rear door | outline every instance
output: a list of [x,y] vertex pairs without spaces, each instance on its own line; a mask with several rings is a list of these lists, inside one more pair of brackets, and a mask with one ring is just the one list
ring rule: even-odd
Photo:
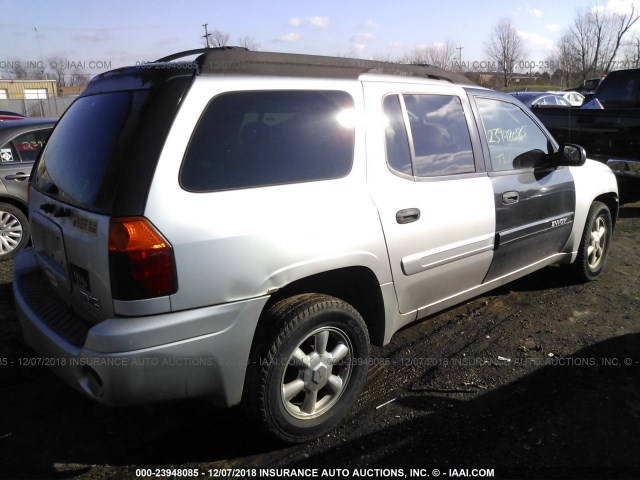
[[15,135],[14,137],[0,145],[0,181],[6,190],[6,194],[11,197],[19,199],[26,204],[27,200],[27,189],[28,181],[34,162],[45,143],[53,127],[47,127],[45,128],[35,128],[27,132],[23,132]]
[[401,85],[402,90],[393,90],[393,85],[371,82],[364,85],[368,121],[367,150],[367,174],[373,199],[378,209],[386,241],[397,296],[401,313],[419,311],[419,315],[428,314],[431,305],[481,284],[492,261],[495,218],[492,187],[483,166],[479,140],[474,130],[468,100],[462,89],[451,86]]
[[553,142],[531,117],[518,105],[502,98],[475,96],[475,102],[480,120],[481,137],[488,161],[488,168],[493,190],[496,214],[496,236],[494,258],[489,272],[485,281],[490,281],[549,258],[561,251],[571,233],[575,209],[575,185],[570,171],[567,167],[554,168],[549,164],[555,148]]

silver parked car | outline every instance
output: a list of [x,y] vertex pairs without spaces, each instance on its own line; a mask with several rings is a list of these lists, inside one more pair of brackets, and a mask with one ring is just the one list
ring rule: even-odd
[[0,122],[0,261],[10,259],[27,244],[29,239],[29,227],[27,217],[28,181],[34,162],[45,143],[55,124],[56,119],[39,118],[25,119],[19,120],[8,120]]
[[519,100],[528,107],[532,109],[539,107],[551,106],[554,107],[572,107],[571,103],[561,95],[556,93],[548,92],[523,91],[521,92],[515,92],[510,94]]
[[583,281],[598,277],[604,268],[618,209],[617,182],[607,166],[586,160],[582,147],[557,144],[531,112],[510,96],[474,86],[463,77],[434,68],[336,58],[245,51],[241,49],[209,49],[191,63],[164,61],[98,75],[61,118],[35,168],[29,206],[33,245],[16,256],[13,284],[17,309],[27,341],[65,381],[96,401],[113,405],[207,396],[223,407],[241,404],[271,435],[294,443],[316,437],[339,424],[354,403],[366,378],[370,343],[384,345],[403,326],[546,266],[565,262]]

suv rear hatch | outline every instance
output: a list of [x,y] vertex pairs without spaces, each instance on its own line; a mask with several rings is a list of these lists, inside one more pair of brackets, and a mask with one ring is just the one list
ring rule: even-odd
[[[157,313],[170,310],[169,294],[176,290],[175,278],[165,278],[173,272],[171,246],[142,215],[153,174],[167,134],[184,95],[197,71],[193,64],[175,64],[163,63],[115,70],[96,77],[62,117],[53,132],[34,170],[29,208],[35,256],[48,283],[60,299],[82,317],[94,323],[118,314]],[[163,269],[164,280],[158,280],[158,269]]]

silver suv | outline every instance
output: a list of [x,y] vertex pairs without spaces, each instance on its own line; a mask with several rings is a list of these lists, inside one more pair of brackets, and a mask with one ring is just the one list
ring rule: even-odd
[[114,405],[208,396],[221,406],[244,405],[273,436],[292,442],[309,440],[332,428],[348,413],[366,378],[370,342],[383,345],[403,326],[553,263],[573,263],[573,271],[585,281],[599,276],[604,266],[618,209],[617,181],[607,166],[587,160],[581,147],[557,144],[535,117],[513,97],[473,86],[463,77],[428,67],[311,56],[215,49],[202,53],[194,63],[174,62],[175,56],[140,67],[127,68],[99,75],[61,118],[35,168],[29,207],[33,246],[16,256],[14,287],[17,308],[26,339],[64,380],[98,402]]

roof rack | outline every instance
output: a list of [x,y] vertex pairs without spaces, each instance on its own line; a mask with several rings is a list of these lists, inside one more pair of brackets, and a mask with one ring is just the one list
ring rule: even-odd
[[228,46],[223,47],[213,47],[196,49],[180,52],[166,56],[154,61],[153,63],[157,63],[168,62],[182,58],[205,53],[215,50],[215,51],[226,50],[244,51],[248,51],[248,49],[244,47]]
[[418,65],[339,57],[252,51],[242,47],[220,47],[191,50],[170,55],[160,59],[155,62],[166,62],[194,55],[200,55],[194,60],[200,69],[200,74],[215,74],[226,73],[283,76],[346,78],[356,78],[365,73],[375,73],[436,79],[454,83],[476,85],[462,75],[429,65]]

